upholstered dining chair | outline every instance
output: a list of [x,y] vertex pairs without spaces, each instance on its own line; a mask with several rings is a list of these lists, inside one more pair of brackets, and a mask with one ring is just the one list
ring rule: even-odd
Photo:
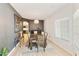
[[[47,32],[42,32],[42,34],[41,35],[37,35],[37,40],[38,38],[37,43],[38,47],[40,47],[38,46],[43,47],[43,51],[45,52],[45,49],[47,45],[47,34],[48,36]],[[38,48],[38,49],[39,49],[40,48]]]
[[37,49],[38,52],[38,50],[37,39],[37,31],[35,31],[34,34],[30,34],[29,41],[28,49],[29,47],[31,51],[32,49],[32,48],[34,45]]
[[20,47],[26,46],[27,43],[29,38],[29,34],[27,32],[26,34],[26,30],[22,35],[19,42],[20,42]]

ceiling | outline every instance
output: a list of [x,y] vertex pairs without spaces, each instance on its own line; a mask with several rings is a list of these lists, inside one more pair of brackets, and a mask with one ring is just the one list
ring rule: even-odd
[[66,4],[62,3],[11,3],[12,7],[24,18],[31,19],[35,19],[44,20],[50,16],[60,8],[64,6]]

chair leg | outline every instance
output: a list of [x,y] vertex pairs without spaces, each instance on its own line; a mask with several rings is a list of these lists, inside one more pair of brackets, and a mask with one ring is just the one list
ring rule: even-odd
[[32,47],[30,47],[30,50],[32,50]]
[[32,44],[30,44],[29,48],[30,46],[30,50],[32,50]]
[[30,47],[30,43],[29,41],[28,48]]
[[36,43],[37,53],[38,51],[38,44]]
[[44,53],[45,52],[45,48],[43,48]]

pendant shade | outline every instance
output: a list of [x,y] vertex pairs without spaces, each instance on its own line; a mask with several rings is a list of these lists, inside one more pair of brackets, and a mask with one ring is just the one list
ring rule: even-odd
[[39,20],[34,20],[34,23],[37,24],[39,23]]

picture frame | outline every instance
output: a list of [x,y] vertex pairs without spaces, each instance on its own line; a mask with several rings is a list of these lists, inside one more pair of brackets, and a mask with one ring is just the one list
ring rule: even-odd
[[15,14],[14,15],[14,32],[16,33],[21,31],[22,29],[22,24],[23,24],[21,20],[22,18],[18,16]]

